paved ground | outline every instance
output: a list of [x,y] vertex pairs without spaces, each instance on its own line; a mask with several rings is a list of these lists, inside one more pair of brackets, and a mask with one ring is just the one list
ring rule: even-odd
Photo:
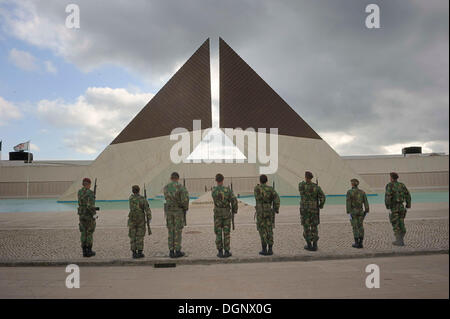
[[[195,265],[184,265],[173,268],[155,268],[146,266],[102,267],[80,267],[80,289],[69,289],[65,287],[66,276],[65,267],[0,267],[0,298],[227,298],[398,298],[449,298],[449,258],[447,253],[443,255],[398,257],[300,262],[284,262],[241,264]],[[365,271],[366,265],[375,263],[380,267],[380,288],[367,289],[364,281],[368,275]]]
[[[136,261],[131,259],[126,228],[127,211],[100,211],[94,239],[94,248],[98,255],[89,259],[81,257],[77,216],[75,212],[11,213],[0,213],[0,265],[14,265],[40,261],[49,262],[108,263],[113,261],[150,263],[168,260],[167,241],[167,234],[161,209],[154,209],[152,225],[153,236],[145,236],[145,259]],[[337,258],[360,257],[377,255],[448,251],[449,245],[448,227],[449,209],[448,203],[422,203],[414,205],[407,215],[406,225],[408,232],[406,238],[407,247],[395,247],[390,244],[393,236],[386,209],[381,205],[373,205],[365,223],[366,234],[365,249],[359,250],[351,248],[352,236],[351,227],[342,205],[329,206],[321,212],[319,252],[309,252],[302,250],[304,245],[298,210],[296,206],[283,206],[277,218],[275,232],[275,254],[270,260],[302,260],[312,258]],[[183,247],[188,256],[176,262],[193,263],[197,261],[204,263],[226,261],[215,258],[215,248],[211,205],[192,205],[188,217],[188,227],[184,228]],[[237,261],[244,262],[268,259],[257,254],[260,248],[259,237],[253,220],[254,208],[249,206],[241,205],[236,220],[236,229],[232,234],[232,247],[233,257],[227,261]]]

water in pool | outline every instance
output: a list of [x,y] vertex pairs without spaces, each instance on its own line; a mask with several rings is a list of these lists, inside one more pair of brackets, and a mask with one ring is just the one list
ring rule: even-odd
[[[37,212],[60,211],[71,211],[76,210],[77,203],[61,203],[54,199],[0,199],[0,213],[9,212]],[[412,192],[412,203],[422,203],[449,202],[449,191],[441,192]],[[97,205],[103,210],[128,210],[128,201],[106,201],[108,202],[97,201]],[[294,206],[299,204],[299,196],[281,196],[281,206]],[[332,205],[345,205],[345,196],[327,196],[327,204]],[[368,196],[369,204],[379,204],[384,203],[384,193]],[[151,208],[163,208],[163,198],[154,198],[149,201]],[[253,196],[249,195],[240,197],[240,200],[250,205],[255,205],[255,201]],[[191,197],[191,201],[196,199]]]

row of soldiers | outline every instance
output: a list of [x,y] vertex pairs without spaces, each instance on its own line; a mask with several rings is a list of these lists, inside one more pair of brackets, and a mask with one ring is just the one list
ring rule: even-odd
[[[168,232],[168,240],[169,256],[174,259],[185,256],[181,249],[182,231],[186,223],[186,213],[189,208],[189,194],[187,190],[179,181],[179,174],[175,172],[170,175],[170,181],[164,188],[164,195],[165,199],[164,210]],[[234,216],[238,211],[238,204],[237,199],[230,187],[224,185],[224,178],[223,174],[217,174],[215,178],[217,184],[212,190],[212,197],[214,204],[214,230],[216,238],[217,258],[227,258],[232,256],[230,248],[230,236],[231,230],[234,226]],[[260,183],[254,187],[256,226],[260,236],[262,249],[259,254],[266,256],[273,254],[275,215],[279,213],[280,203],[280,198],[274,187],[267,185],[268,179],[266,175],[259,176]],[[314,176],[308,170],[305,174],[305,180],[299,183],[298,188],[300,195],[300,218],[303,229],[303,236],[306,242],[304,249],[315,252],[318,248],[318,226],[320,222],[320,210],[324,207],[326,198],[320,186],[312,181]],[[403,247],[406,230],[404,222],[407,209],[411,207],[411,196],[405,185],[398,181],[399,175],[393,171],[390,175],[391,181],[386,185],[385,194],[385,206],[390,212],[389,217],[396,239],[392,244]],[[139,186],[134,185],[129,200],[130,211],[128,217],[128,224],[130,243],[133,258],[143,258],[145,229],[146,222],[148,227],[148,233],[151,234],[149,223],[153,217],[147,199],[141,195]],[[96,255],[92,249],[93,239],[96,223],[95,195],[91,189],[91,181],[88,177],[82,181],[83,186],[78,193],[78,202],[79,226],[81,234],[81,244],[84,258]],[[349,216],[355,241],[351,246],[355,248],[363,248],[364,230],[363,223],[364,219],[369,212],[369,206],[366,193],[358,187],[359,183],[358,179],[351,179],[351,188],[346,194],[346,211]]]

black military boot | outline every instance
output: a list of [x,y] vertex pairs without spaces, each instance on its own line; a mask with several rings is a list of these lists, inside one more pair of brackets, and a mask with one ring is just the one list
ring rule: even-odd
[[405,233],[402,233],[401,236],[401,246],[404,246],[405,245],[404,241]]
[[174,250],[170,250],[169,255],[170,258],[175,258],[175,254]]
[[313,241],[312,251],[317,251],[318,249],[317,241]]
[[363,248],[363,237],[360,237],[359,240],[358,245],[359,243],[358,248],[361,248],[359,249]]
[[146,256],[143,254],[143,250],[138,250],[137,254],[137,258],[143,258]]
[[396,236],[395,234],[396,240],[392,242],[393,245],[400,246],[404,246],[404,244],[403,239],[402,239],[400,234],[396,234]]
[[87,246],[86,249],[86,257],[91,257],[96,255],[95,251],[92,251],[92,246]]
[[353,249],[354,248],[359,248],[359,238],[354,237],[356,238],[354,238],[355,242],[356,243],[352,244]]
[[137,255],[137,251],[136,250],[132,250],[132,258],[134,259],[138,258]]
[[224,254],[223,256],[223,250],[222,249],[218,249],[218,252],[217,257],[219,258],[223,258]]
[[310,241],[307,241],[307,245],[304,246],[304,248],[305,250],[312,251],[313,247]]
[[179,250],[175,252],[175,258],[179,258],[184,256],[185,254],[185,253]]
[[232,255],[230,251],[229,250],[225,250],[224,255],[223,257],[226,258],[233,256]]
[[268,245],[268,248],[267,255],[273,255],[272,245]]
[[261,255],[267,255],[267,245],[264,243],[262,243],[262,250],[258,253]]
[[87,248],[88,247],[84,246],[82,248],[83,253],[83,257],[89,257],[87,252]]

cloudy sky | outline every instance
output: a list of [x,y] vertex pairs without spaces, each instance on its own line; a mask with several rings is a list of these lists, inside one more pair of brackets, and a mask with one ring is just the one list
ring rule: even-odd
[[[329,143],[342,155],[401,153],[402,146],[421,145],[426,152],[448,152],[449,98],[449,31],[448,1],[377,1],[343,0],[275,1],[271,0],[225,1],[192,0],[188,1],[114,1],[70,0],[17,1],[0,0],[0,138],[3,142],[3,159],[15,144],[32,139],[36,159],[94,159],[176,71],[206,38],[211,37],[213,50],[217,49],[218,36],[222,37]],[[367,29],[365,6],[370,3],[377,3],[381,10],[381,29]],[[70,29],[65,26],[66,6],[74,2],[80,7],[80,29]]]

